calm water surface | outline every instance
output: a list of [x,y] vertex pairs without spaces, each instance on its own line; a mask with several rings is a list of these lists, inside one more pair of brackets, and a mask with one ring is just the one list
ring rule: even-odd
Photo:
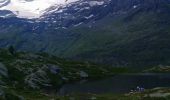
[[106,79],[96,81],[88,82],[90,81],[85,82],[81,82],[72,84],[67,84],[62,87],[59,92],[59,94],[64,95],[64,94],[81,93],[116,93],[126,93],[133,89],[134,89],[138,86],[142,87],[146,89],[148,89],[158,87],[170,87],[170,74],[139,74],[137,75],[119,75]]

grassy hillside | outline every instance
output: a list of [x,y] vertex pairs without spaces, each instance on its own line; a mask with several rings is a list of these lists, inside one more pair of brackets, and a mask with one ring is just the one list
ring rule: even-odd
[[80,38],[65,52],[64,56],[74,56],[79,59],[83,59],[90,60],[98,62],[103,62],[107,64],[120,65],[137,66],[150,66],[162,64],[170,64],[169,61],[170,60],[169,55],[170,54],[169,50],[170,26],[170,18],[168,13],[164,12],[141,11],[140,9],[127,15],[114,17],[115,16],[108,16],[102,20],[98,22],[96,22],[94,26],[91,28],[87,27],[89,26],[83,26],[72,30],[77,34],[80,34]]

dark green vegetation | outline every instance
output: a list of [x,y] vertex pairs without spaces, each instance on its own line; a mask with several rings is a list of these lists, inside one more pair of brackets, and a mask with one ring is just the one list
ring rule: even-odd
[[35,95],[36,100],[39,98],[48,98],[48,96],[44,97],[47,92],[51,93],[51,92],[55,94],[60,87],[64,84],[70,82],[74,82],[79,81],[85,79],[93,80],[110,76],[114,75],[117,73],[124,73],[129,71],[125,68],[115,68],[107,66],[103,66],[87,62],[78,62],[67,60],[61,59],[54,56],[49,55],[45,53],[35,54],[31,53],[19,52],[15,52],[14,54],[14,47],[11,54],[11,49],[9,48],[8,50],[2,49],[0,49],[0,95],[2,99],[12,100],[16,100],[13,98],[19,99],[16,98],[28,98],[28,100],[34,100],[30,98]]
[[[169,14],[163,12],[161,13],[149,11],[143,11],[139,9],[138,11],[132,12],[128,15],[122,16],[117,16],[120,18],[114,18],[111,16],[109,16],[102,20],[98,22],[94,28],[90,29],[83,27],[74,30],[80,30],[76,33],[81,33],[82,38],[79,39],[78,42],[74,43],[74,44],[73,48],[70,48],[66,55],[71,54],[77,53],[77,57],[81,59],[90,59],[93,61],[99,62],[103,62],[107,64],[111,63],[115,65],[134,66],[140,67],[157,65],[162,64],[164,65],[169,64],[170,58],[169,51],[170,53],[169,37],[170,39],[170,19]],[[165,7],[170,7],[167,5],[165,5]],[[96,59],[93,58],[95,57]]]

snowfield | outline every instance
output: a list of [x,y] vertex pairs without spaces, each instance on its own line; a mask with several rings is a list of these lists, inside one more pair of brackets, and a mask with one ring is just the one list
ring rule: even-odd
[[13,13],[17,15],[17,17],[24,18],[30,18],[28,19],[36,18],[40,17],[43,13],[43,11],[52,6],[57,5],[66,5],[72,2],[75,2],[79,0],[0,0],[0,10],[9,10],[13,12]]

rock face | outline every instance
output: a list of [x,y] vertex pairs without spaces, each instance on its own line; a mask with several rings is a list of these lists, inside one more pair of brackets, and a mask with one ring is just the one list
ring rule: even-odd
[[46,68],[47,69],[44,65],[44,67],[42,67],[36,70],[38,71],[30,73],[28,73],[30,74],[25,77],[25,83],[29,85],[28,86],[34,89],[40,89],[40,86],[44,86],[48,87],[46,86],[51,86],[50,83],[50,81],[46,72]]
[[4,65],[4,63],[3,65],[0,61],[0,76],[3,76],[8,77],[8,70]]
[[13,12],[6,10],[2,10],[4,11],[0,11],[0,17],[2,18],[6,18],[15,17],[16,15],[12,13]]

